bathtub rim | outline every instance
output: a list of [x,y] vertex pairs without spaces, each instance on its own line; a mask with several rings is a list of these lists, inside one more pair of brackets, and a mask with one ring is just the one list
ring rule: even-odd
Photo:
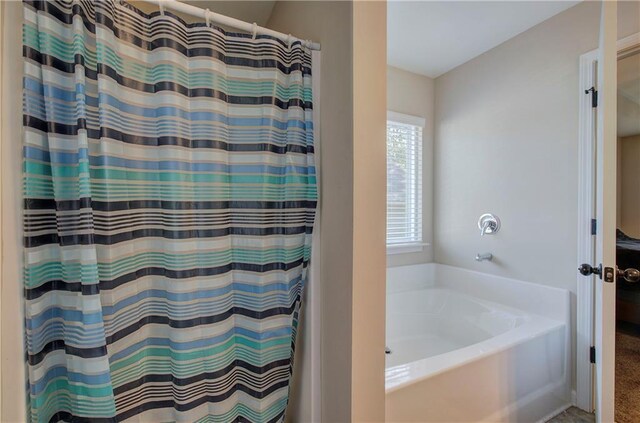
[[[447,288],[482,302],[487,302],[522,312],[530,318],[524,324],[504,333],[472,345],[438,355],[417,360],[385,369],[385,393],[391,393],[434,376],[516,346],[538,336],[543,336],[564,326],[565,377],[570,377],[572,357],[571,336],[571,294],[569,290],[464,268],[434,262],[391,267],[387,268],[387,295],[415,290],[435,288]],[[387,372],[392,369],[396,369],[405,366],[411,375],[397,382],[388,383]],[[447,355],[459,356],[448,365],[441,364],[434,369],[428,370],[427,366],[429,361],[436,361]],[[391,274],[395,273],[401,277],[412,270],[416,272],[416,279],[391,282]],[[538,301],[523,301],[517,293],[518,289],[536,295]],[[458,278],[454,276],[468,276],[468,278]]]
[[[522,325],[504,333],[472,345],[434,356],[391,367],[385,369],[385,394],[397,391],[419,382],[497,353],[505,351],[539,336],[544,336],[564,326],[565,339],[567,335],[565,323],[534,315],[532,319]],[[408,378],[390,384],[386,372],[406,366],[411,374]],[[461,356],[449,364],[442,363],[435,369],[431,370],[424,368],[431,361],[443,360],[446,355]],[[570,371],[565,366],[565,372]],[[481,348],[489,346],[485,350]]]
[[[570,310],[570,297],[571,291],[563,288],[508,277],[440,263],[432,262],[388,267],[386,274],[386,295],[417,289],[444,287],[478,298],[506,306],[529,313],[562,321],[569,322]],[[485,294],[491,290],[480,290],[478,295],[471,295],[468,290],[459,289],[465,285],[473,291],[479,285],[487,285],[489,284],[496,285],[503,284],[511,290],[518,288],[536,292],[546,300],[550,300],[555,306],[547,307],[536,307],[537,303],[516,301],[514,297],[508,298],[507,290],[498,292],[500,299]],[[391,273],[404,272],[414,270],[420,275],[420,279],[400,282],[392,281]],[[449,282],[449,274],[456,271],[461,275],[465,275],[475,280],[471,282],[469,280]]]

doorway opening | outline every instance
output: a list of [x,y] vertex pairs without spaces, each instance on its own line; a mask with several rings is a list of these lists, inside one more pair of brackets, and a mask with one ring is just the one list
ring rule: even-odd
[[[635,212],[640,217],[640,209],[634,212],[629,207],[630,201],[638,199],[640,180],[629,172],[635,147],[640,153],[640,140],[637,145],[632,142],[640,132],[640,88],[640,33],[617,41],[617,101],[618,113],[617,132],[616,217],[616,264],[619,271],[640,268],[640,224],[637,231],[631,222]],[[578,253],[578,263],[594,262],[596,253],[595,232],[600,230],[601,221],[594,221],[596,198],[596,159],[599,153],[596,146],[596,116],[593,99],[594,95],[588,87],[597,88],[598,49],[580,57],[580,119]],[[639,421],[640,414],[636,414],[640,404],[640,396],[631,385],[640,375],[640,361],[637,357],[640,352],[640,301],[634,299],[640,298],[640,281],[633,282],[639,276],[631,272],[626,275],[619,274],[616,285],[615,318],[616,335],[615,346],[615,420],[619,422]],[[594,351],[596,326],[595,306],[596,302],[595,287],[602,281],[591,278],[589,283],[579,273],[577,286],[576,353],[576,405],[581,409],[594,411],[596,399],[596,362],[609,362],[601,358],[604,351]],[[613,377],[610,389],[600,395],[610,396],[613,403]],[[613,328],[613,302],[608,313]],[[604,346],[614,348],[614,338]],[[612,374],[614,362],[610,360]]]
[[640,275],[631,269],[640,269],[640,175],[637,164],[640,160],[640,45],[619,54],[617,66],[617,205],[616,264],[620,270],[626,270],[626,277],[619,277],[616,286],[615,410],[616,422],[623,423],[640,421],[640,390],[637,385],[640,378]]

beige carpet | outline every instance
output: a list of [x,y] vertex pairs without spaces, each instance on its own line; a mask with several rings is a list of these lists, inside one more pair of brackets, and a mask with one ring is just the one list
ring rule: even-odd
[[616,367],[615,418],[617,423],[636,423],[640,422],[640,338],[623,333],[617,331],[616,336]]

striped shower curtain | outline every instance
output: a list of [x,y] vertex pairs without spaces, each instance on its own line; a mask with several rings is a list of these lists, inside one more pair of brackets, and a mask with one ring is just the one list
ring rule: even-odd
[[287,403],[301,293],[306,278],[317,195],[314,162],[310,51],[298,42],[291,44],[269,37],[232,33],[202,23],[188,24],[169,12],[146,14],[121,0],[88,1],[24,1],[24,202],[25,256],[24,279],[28,414],[31,421],[274,422],[282,420]]

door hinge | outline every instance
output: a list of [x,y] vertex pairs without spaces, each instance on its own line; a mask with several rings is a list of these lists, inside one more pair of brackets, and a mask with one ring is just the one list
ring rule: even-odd
[[595,346],[591,346],[590,349],[590,363],[596,363],[596,350]]
[[592,87],[589,89],[585,90],[585,94],[587,94],[591,93],[592,101],[592,108],[594,108],[598,107],[598,91],[594,88],[596,87]]
[[597,233],[597,220],[595,219],[591,219],[591,235],[596,235]]

